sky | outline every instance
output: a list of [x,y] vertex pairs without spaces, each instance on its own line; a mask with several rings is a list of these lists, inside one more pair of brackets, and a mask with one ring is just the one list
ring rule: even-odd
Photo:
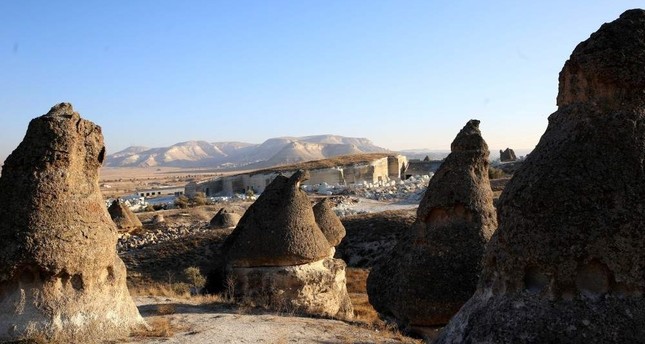
[[491,148],[533,149],[547,125],[548,114],[554,113],[559,71],[577,44],[627,9],[643,6],[641,0],[533,1],[457,1],[439,0],[409,1],[350,0],[302,1],[275,0],[185,1],[48,1],[0,1],[0,162],[21,142],[30,120],[43,114],[60,101],[71,102],[81,116],[102,126],[108,155],[130,146],[162,147],[187,140],[261,142],[272,137],[329,134],[370,138],[376,145],[395,150],[426,148],[444,151],[464,124],[471,118],[480,119],[482,133]]

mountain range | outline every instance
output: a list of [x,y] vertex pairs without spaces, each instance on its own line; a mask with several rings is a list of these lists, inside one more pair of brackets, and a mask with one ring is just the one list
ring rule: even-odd
[[132,146],[106,157],[105,166],[110,167],[175,167],[252,168],[263,168],[286,164],[329,158],[335,156],[365,153],[390,152],[390,150],[374,145],[371,141],[365,138],[357,138],[332,135],[315,135],[317,136],[271,138],[260,144],[255,144],[240,142],[220,142],[190,141],[178,143],[168,147],[152,148],[137,146]]

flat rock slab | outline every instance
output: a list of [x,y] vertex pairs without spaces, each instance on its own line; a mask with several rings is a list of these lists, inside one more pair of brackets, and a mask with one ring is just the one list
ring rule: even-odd
[[[336,320],[301,317],[275,314],[236,314],[235,311],[225,306],[199,305],[192,305],[189,300],[170,299],[163,297],[135,297],[135,301],[145,319],[150,322],[157,318],[168,318],[174,328],[174,335],[170,337],[148,338],[132,338],[126,343],[191,343],[195,344],[206,343],[360,343],[421,343],[421,341],[410,338],[372,330]],[[175,308],[174,314],[166,315],[156,315],[156,310],[159,304],[172,304]]]

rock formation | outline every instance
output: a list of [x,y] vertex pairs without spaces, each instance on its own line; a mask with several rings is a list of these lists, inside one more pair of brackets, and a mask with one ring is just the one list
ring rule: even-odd
[[0,253],[0,341],[22,338],[36,338],[64,342],[91,342],[117,338],[128,334],[132,327],[143,322],[126,288],[126,268],[116,252],[116,229],[107,212],[98,184],[98,169],[102,164],[105,154],[101,129],[93,123],[83,119],[65,102],[53,107],[47,114],[32,120],[23,141],[5,161],[0,182],[0,198],[4,206],[0,209],[0,241],[4,244]]
[[500,198],[499,213],[500,227],[490,241],[477,291],[443,331],[437,343],[643,343],[645,334],[645,162],[645,10],[626,11],[615,21],[605,24],[587,40],[578,45],[564,66],[559,79],[558,110],[549,117],[549,124],[539,143],[510,181]]
[[414,330],[446,324],[475,291],[485,245],[497,226],[492,200],[493,196],[488,177],[488,146],[482,138],[477,120],[470,120],[452,142],[451,152],[431,180],[417,211],[417,218],[410,231],[404,234],[387,258],[381,260],[373,268],[367,280],[367,290],[370,302],[378,312],[394,316],[401,325],[406,325]]
[[231,228],[236,226],[239,221],[241,216],[238,214],[230,212],[223,208],[221,208],[213,217],[210,221],[209,227],[214,229],[223,228]]
[[337,215],[333,211],[331,202],[329,198],[325,198],[314,206],[313,209],[315,220],[324,235],[331,246],[334,247],[340,244],[341,240],[345,237],[346,232],[344,227]]
[[299,171],[290,178],[279,176],[268,186],[255,203],[250,206],[234,230],[223,245],[226,259],[226,274],[228,279],[234,282],[235,295],[239,298],[274,309],[286,310],[290,309],[307,314],[327,316],[347,319],[353,317],[353,309],[346,290],[345,263],[339,259],[333,259],[332,247],[315,221],[314,213],[307,196],[300,188],[300,183],[308,178],[308,173]]
[[516,161],[517,159],[515,152],[511,149],[510,148],[506,148],[506,150],[500,150],[500,161],[503,162],[509,162]]
[[155,214],[152,219],[152,223],[155,225],[165,224],[165,219],[163,215],[164,214]]
[[119,200],[114,200],[108,209],[109,214],[113,221],[116,225],[119,231],[128,233],[133,231],[142,227],[142,223],[138,218],[124,203]]

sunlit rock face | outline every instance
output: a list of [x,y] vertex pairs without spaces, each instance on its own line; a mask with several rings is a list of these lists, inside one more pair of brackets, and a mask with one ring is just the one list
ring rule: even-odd
[[561,72],[557,111],[549,117],[549,125],[539,143],[505,188],[498,207],[500,225],[490,242],[484,260],[484,269],[477,291],[443,331],[437,343],[641,343],[645,334],[645,166],[645,11],[638,9],[625,12],[615,21],[605,24],[587,40],[577,46]]
[[212,218],[209,223],[209,227],[213,229],[231,228],[237,225],[241,217],[240,215],[229,211],[224,208],[220,208],[220,209]]
[[[299,171],[290,177],[278,176],[274,180],[248,209],[224,244],[226,285],[233,293],[237,299],[281,311],[293,311],[311,315],[351,319],[353,315],[353,308],[346,289],[345,264],[342,260],[333,258],[334,249],[317,223],[312,206],[305,192],[301,190],[300,183],[308,178],[307,171]],[[323,213],[327,225],[334,223],[329,213]],[[338,237],[340,233],[334,233],[334,239]]]
[[394,316],[400,324],[414,328],[440,326],[446,324],[475,291],[481,268],[481,261],[485,247],[497,225],[492,192],[488,176],[489,151],[479,129],[479,121],[471,120],[461,130],[451,145],[451,152],[431,180],[417,211],[417,219],[410,231],[400,239],[390,256],[373,267],[367,282],[367,289],[370,303],[381,313]]
[[32,337],[63,342],[92,342],[116,338],[127,335],[132,327],[143,322],[126,288],[126,268],[116,252],[117,230],[106,209],[98,184],[98,170],[106,156],[100,127],[80,117],[68,103],[62,103],[53,107],[47,114],[32,120],[23,141],[5,161],[0,182],[0,241],[2,245],[0,252],[0,340]]
[[110,216],[120,232],[128,233],[136,230],[142,228],[142,223],[134,213],[124,203],[119,200],[114,200],[108,209]]

